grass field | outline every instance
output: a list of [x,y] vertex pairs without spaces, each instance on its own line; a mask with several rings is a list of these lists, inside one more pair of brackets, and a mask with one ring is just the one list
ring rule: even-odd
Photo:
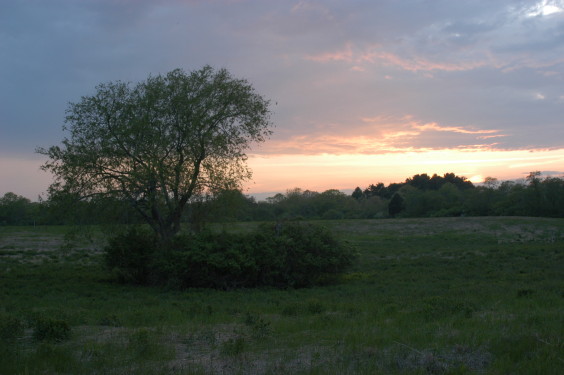
[[[564,367],[564,220],[532,218],[441,218],[423,219],[328,221],[323,223],[358,248],[359,260],[338,284],[299,290],[189,290],[185,292],[115,284],[101,265],[102,234],[91,231],[87,237],[69,237],[61,227],[0,227],[0,374],[494,374],[561,374]],[[245,230],[254,224],[240,223],[229,225],[227,230]]]

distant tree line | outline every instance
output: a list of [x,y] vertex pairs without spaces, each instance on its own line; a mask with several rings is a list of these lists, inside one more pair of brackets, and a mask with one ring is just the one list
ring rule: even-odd
[[[334,189],[318,192],[295,188],[260,201],[237,190],[223,190],[213,196],[201,197],[187,205],[184,215],[185,221],[191,223],[196,231],[209,222],[294,220],[299,219],[364,219],[394,217],[494,216],[527,216],[564,217],[564,179],[556,177],[542,177],[540,172],[532,172],[523,180],[501,182],[488,176],[483,184],[475,185],[464,177],[449,173],[438,175],[417,174],[400,183],[384,184],[380,182],[362,189],[358,187],[349,195]],[[0,198],[0,225],[40,225],[121,223],[126,224],[142,223],[141,219],[127,202],[106,198],[82,200],[75,196],[58,192],[50,194],[48,199],[32,202],[26,198],[11,192]]]
[[113,199],[90,199],[84,200],[75,195],[58,193],[51,194],[47,200],[41,199],[37,202],[33,202],[12,192],[7,192],[0,200],[0,225],[26,226],[31,225],[89,225],[105,223],[118,223],[131,224],[141,222],[139,217],[127,203]]

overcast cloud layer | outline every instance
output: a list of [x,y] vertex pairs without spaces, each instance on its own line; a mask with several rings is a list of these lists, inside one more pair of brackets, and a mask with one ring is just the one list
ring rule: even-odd
[[248,79],[260,93],[278,104],[273,107],[276,127],[273,138],[254,152],[261,154],[375,154],[438,149],[483,150],[564,149],[564,1],[470,0],[289,1],[285,0],[148,1],[107,0],[85,1],[65,0],[10,1],[0,1],[0,158],[23,158],[33,154],[35,147],[56,144],[64,137],[61,128],[67,103],[93,93],[97,84],[113,80],[136,81],[177,68],[192,70],[208,64],[229,69],[235,77]]

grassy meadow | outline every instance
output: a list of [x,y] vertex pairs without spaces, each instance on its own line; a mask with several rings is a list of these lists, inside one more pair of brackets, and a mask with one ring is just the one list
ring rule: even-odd
[[[359,252],[357,263],[336,284],[297,290],[264,289],[219,291],[203,289],[180,291],[116,284],[101,264],[104,235],[96,230],[69,236],[65,227],[0,227],[0,374],[560,374],[564,365],[564,219],[502,217],[470,218],[453,218],[327,221],[322,223],[348,240]],[[219,230],[247,231],[253,223],[235,223],[220,226]]]

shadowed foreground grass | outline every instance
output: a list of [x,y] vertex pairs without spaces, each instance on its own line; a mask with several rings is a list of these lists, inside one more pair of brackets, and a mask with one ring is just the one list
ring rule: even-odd
[[[115,284],[100,264],[102,243],[100,234],[70,239],[58,228],[30,228],[0,227],[0,374],[377,374],[559,374],[564,364],[564,219],[515,218],[442,218],[426,219],[330,221],[323,222],[358,247],[359,261],[336,285],[296,290],[191,290],[183,292]],[[228,226],[228,230],[245,230],[254,224],[238,223]]]

